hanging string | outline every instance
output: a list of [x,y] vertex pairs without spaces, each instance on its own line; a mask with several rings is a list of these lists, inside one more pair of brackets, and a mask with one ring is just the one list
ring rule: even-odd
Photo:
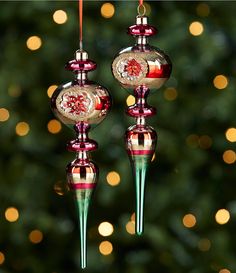
[[146,12],[146,8],[143,2],[145,1],[143,0],[139,0],[139,4],[137,8],[138,15],[140,16],[144,16]]
[[79,20],[80,34],[79,41],[79,45],[81,52],[83,49],[83,0],[78,0],[79,2],[78,1],[79,7]]

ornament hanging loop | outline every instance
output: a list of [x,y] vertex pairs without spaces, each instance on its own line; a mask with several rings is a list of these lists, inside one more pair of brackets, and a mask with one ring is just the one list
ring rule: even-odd
[[137,8],[137,12],[139,16],[144,16],[146,13],[146,8],[144,4],[142,3],[140,3]]

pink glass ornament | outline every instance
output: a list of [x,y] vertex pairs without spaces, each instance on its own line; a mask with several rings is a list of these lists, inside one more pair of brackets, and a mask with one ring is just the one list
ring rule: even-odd
[[80,229],[81,267],[85,269],[87,262],[86,232],[87,228],[87,219],[90,201],[97,184],[99,170],[95,163],[91,161],[88,153],[97,149],[97,143],[88,136],[89,129],[94,127],[100,123],[105,118],[109,111],[111,106],[111,98],[107,89],[95,83],[88,80],[87,75],[88,72],[96,69],[96,63],[88,59],[88,54],[84,51],[77,50],[76,55],[76,59],[69,62],[65,67],[75,73],[75,80],[58,87],[51,99],[51,107],[57,117],[64,123],[75,130],[76,134],[76,139],[71,141],[67,144],[68,151],[76,152],[76,158],[67,166],[66,170],[69,187],[73,191],[78,214]]
[[148,17],[139,15],[136,18],[136,24],[128,28],[128,34],[136,38],[136,45],[121,50],[115,58],[112,64],[112,73],[122,86],[130,92],[134,92],[135,98],[135,104],[128,107],[126,113],[136,119],[136,125],[131,126],[127,129],[125,137],[127,152],[129,156],[134,175],[136,188],[136,234],[141,235],[143,232],[143,222],[144,200],[145,184],[146,172],[149,165],[154,154],[157,140],[157,135],[154,129],[150,126],[146,125],[146,118],[150,117],[156,114],[156,109],[147,103],[147,96],[156,89],[159,89],[170,77],[172,66],[170,59],[164,52],[159,49],[148,44],[148,37],[155,35],[157,31],[155,27],[148,25]]

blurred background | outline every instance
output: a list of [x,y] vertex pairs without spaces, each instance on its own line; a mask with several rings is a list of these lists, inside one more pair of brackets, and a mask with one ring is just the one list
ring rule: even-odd
[[[173,72],[171,78],[162,89],[155,92],[149,99],[150,104],[157,107],[159,113],[148,122],[157,129],[159,137],[156,155],[149,170],[147,181],[145,216],[145,233],[141,238],[134,236],[134,208],[135,194],[129,161],[124,148],[123,136],[126,128],[135,121],[124,114],[125,108],[134,100],[111,76],[110,66],[115,54],[122,48],[134,44],[134,39],[126,34],[126,28],[134,23],[138,1],[118,1],[114,2],[84,1],[84,46],[91,58],[97,62],[99,68],[89,77],[109,88],[113,98],[113,108],[105,121],[92,131],[91,135],[99,144],[99,149],[91,155],[100,167],[100,179],[89,214],[88,245],[88,272],[129,273],[236,273],[236,187],[235,183],[236,173],[236,94],[235,90],[236,60],[236,2],[170,2],[149,1],[145,3],[150,22],[158,28],[159,34],[150,39],[150,43],[164,50],[170,57],[173,63]],[[74,75],[64,69],[65,63],[73,58],[79,43],[78,10],[76,1],[32,1],[28,2],[0,2],[0,86],[0,273],[20,272],[29,273],[71,273],[80,272],[79,249],[79,233],[73,200],[67,190],[65,176],[65,166],[76,156],[66,151],[66,142],[74,138],[74,132],[56,120],[51,111],[49,101],[56,86],[72,80]]]

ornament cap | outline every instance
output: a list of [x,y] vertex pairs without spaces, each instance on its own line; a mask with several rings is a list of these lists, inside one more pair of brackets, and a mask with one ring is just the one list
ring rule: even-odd
[[136,24],[139,25],[147,25],[148,23],[148,17],[147,16],[143,16],[139,15],[137,16],[136,17]]
[[86,61],[88,58],[88,53],[85,51],[81,50],[77,50],[75,54],[75,59],[78,61]]

